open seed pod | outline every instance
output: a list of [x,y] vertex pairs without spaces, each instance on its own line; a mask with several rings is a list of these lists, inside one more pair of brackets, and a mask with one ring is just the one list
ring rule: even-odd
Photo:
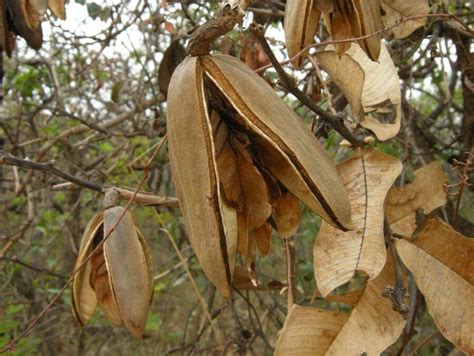
[[[286,4],[284,28],[285,32],[285,40],[288,52],[290,58],[297,54],[301,49],[313,43],[313,38],[316,32],[318,23],[319,23],[320,13],[314,4],[315,0],[288,0]],[[300,56],[293,64],[294,68],[299,68],[302,64],[303,60],[303,56]]]
[[[380,0],[288,0],[285,11],[285,31],[286,43],[290,58],[303,48],[313,43],[313,38],[316,31],[321,13],[328,29],[331,34],[333,40],[341,40],[364,36],[374,33],[383,28],[382,20]],[[371,60],[376,61],[380,53],[380,36],[373,36],[357,42],[367,54]],[[350,42],[345,43],[339,43],[335,45],[336,51],[341,54],[348,50],[350,46]],[[301,57],[292,64],[297,68],[301,67],[302,59]]]
[[207,276],[226,297],[231,295],[231,283],[237,251],[244,256],[248,271],[252,270],[256,247],[264,254],[268,253],[272,222],[281,227],[285,238],[296,231],[299,220],[299,207],[287,194],[293,195],[330,223],[344,230],[351,227],[350,204],[346,191],[332,163],[319,142],[292,110],[288,108],[266,82],[237,59],[224,55],[206,55],[199,57],[187,57],[174,72],[168,92],[168,128],[171,169],[181,208],[191,243]]
[[11,55],[14,45],[14,39],[16,34],[24,38],[29,46],[34,49],[39,49],[42,44],[42,34],[41,23],[44,19],[48,6],[53,14],[53,15],[61,19],[65,19],[65,0],[0,0],[0,47],[6,51],[8,56]]
[[[124,209],[123,207],[115,206],[95,215],[86,228],[82,240],[75,268],[76,270],[85,262],[84,266],[77,272],[72,285],[72,302],[75,318],[82,325],[86,325],[98,305],[108,319],[118,326],[124,325],[134,337],[142,337],[146,321],[153,290],[153,281],[150,256],[145,240],[133,221],[132,215],[127,211],[116,226],[116,224]],[[110,232],[110,236],[86,263],[90,255]]]
[[47,3],[43,10],[42,3],[36,4],[35,1],[32,5],[29,0],[6,0],[9,16],[12,21],[13,26],[11,30],[15,33],[24,38],[29,46],[34,49],[39,49],[42,44],[42,38],[41,19],[47,7]]

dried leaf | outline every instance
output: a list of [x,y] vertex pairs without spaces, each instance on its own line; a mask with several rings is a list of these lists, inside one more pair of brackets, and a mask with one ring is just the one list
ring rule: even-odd
[[358,152],[350,159],[337,165],[340,176],[348,191],[352,204],[352,214],[356,229],[345,233],[323,222],[313,248],[315,277],[317,282],[317,287],[323,296],[328,295],[331,291],[349,281],[356,271],[365,271],[371,279],[375,278],[380,272],[385,264],[386,258],[386,251],[383,232],[384,214],[384,203],[387,192],[401,171],[402,166],[399,160],[374,149],[369,149]]
[[423,226],[414,244],[419,247],[442,263],[447,266],[456,273],[472,285],[474,285],[474,239],[466,237],[454,230],[452,226],[438,218],[429,220]]
[[[382,20],[385,27],[389,27],[398,23],[404,18],[412,16],[425,15],[429,13],[429,4],[428,0],[414,0],[410,1],[400,0],[381,0]],[[412,20],[401,23],[390,31],[394,37],[398,39],[407,37],[418,28],[425,25],[426,21],[426,18],[419,18],[421,19]]]
[[[285,37],[288,54],[290,58],[294,56],[302,49],[313,42],[319,20],[320,13],[313,4],[314,0],[289,0],[286,2],[284,23]],[[292,63],[295,68],[301,67],[304,59],[304,55],[301,55]]]
[[[345,229],[350,226],[350,209],[345,190],[337,175],[333,165],[320,143],[303,124],[299,118],[286,106],[268,84],[261,78],[238,60],[232,57],[223,55],[199,57],[208,76],[222,92],[237,111],[247,126],[252,144],[255,139],[263,140],[281,155],[286,162],[286,170],[295,171],[292,175],[296,177],[310,194],[306,196],[292,191],[297,184],[287,188],[301,200],[325,219]],[[274,171],[270,169],[271,173],[285,185],[287,184]]]
[[291,237],[295,235],[298,229],[300,220],[300,212],[299,201],[292,193],[288,192],[283,193],[279,202],[274,208],[275,219],[277,227],[277,231],[280,237],[285,239]]
[[401,188],[392,188],[388,194],[387,203],[387,220],[392,224],[413,213],[422,208],[426,215],[437,208],[446,204],[447,197],[443,187],[447,183],[447,179],[439,162],[434,161],[429,164],[415,171],[415,176],[414,181]]
[[382,44],[381,50],[378,62],[374,62],[369,59],[359,45],[353,44],[347,52],[339,58],[335,52],[326,51],[315,55],[323,68],[327,71],[346,97],[351,107],[353,114],[358,117],[362,126],[374,132],[378,139],[383,141],[393,137],[399,132],[401,116],[401,94],[398,74],[386,46]]
[[351,58],[357,62],[364,72],[364,82],[361,97],[361,102],[366,114],[360,121],[362,126],[374,132],[377,137],[382,141],[387,140],[395,136],[398,132],[400,128],[401,114],[401,97],[400,84],[397,70],[385,45],[382,44],[378,62],[371,61],[365,54],[360,47],[354,44],[350,48],[347,53]]
[[186,56],[186,52],[185,48],[181,45],[179,39],[175,39],[177,40],[172,41],[170,45],[166,50],[160,63],[158,73],[158,81],[160,93],[161,93],[166,97],[168,92],[169,82],[170,84],[171,77],[175,69],[183,60]]
[[300,306],[295,304],[291,308],[287,316],[282,330],[275,346],[274,356],[284,356],[286,355],[299,356],[313,355],[312,356],[324,355],[343,326],[347,318],[346,314],[339,312],[334,312],[327,310],[309,307]]
[[352,113],[360,119],[364,117],[364,110],[362,104],[362,93],[365,76],[364,72],[360,66],[348,55],[339,56],[335,51],[331,50],[319,51],[314,55],[322,68],[329,73],[331,80],[335,82],[342,92],[350,104]]
[[[461,267],[456,260],[457,256],[442,252],[434,245],[430,247],[438,258],[409,242],[404,240],[397,240],[396,245],[398,253],[406,267],[413,273],[417,286],[425,298],[428,310],[442,334],[459,348],[468,354],[474,354],[474,298],[474,285],[453,270],[452,263],[457,270]],[[449,244],[455,244],[459,242],[458,238],[450,239]],[[457,246],[452,252],[459,250],[463,246]],[[469,259],[472,260],[472,252]],[[470,247],[472,251],[472,242]]]
[[417,226],[416,223],[416,213],[412,213],[395,222],[390,225],[392,232],[399,235],[407,237],[411,237],[415,231]]
[[65,7],[65,0],[48,0],[48,5],[54,16],[62,20],[66,20]]
[[[117,222],[124,211],[124,207],[114,207],[104,210],[104,236],[110,235],[104,244],[104,254],[113,294],[124,325],[134,337],[141,337],[146,323],[153,287],[150,283],[151,279],[150,275],[151,269],[149,264],[150,260],[147,256],[148,252],[140,241],[138,232],[130,212],[126,211],[117,225]],[[116,225],[115,230],[111,229]]]
[[379,276],[373,280],[368,282],[360,299],[352,310],[346,322],[325,355],[360,355],[364,353],[368,355],[379,355],[397,340],[402,332],[406,323],[401,314],[393,310],[392,302],[389,299],[382,296],[382,292],[386,286],[395,284],[394,277],[394,273],[392,261],[389,257],[385,266]]
[[[72,299],[72,303],[74,315],[79,324],[85,325],[93,314],[97,306],[97,298],[95,292],[90,284],[90,275],[92,271],[92,265],[90,259],[84,267],[77,272],[73,280],[71,293]],[[93,242],[95,237],[99,235],[98,239],[102,239],[103,233],[103,213],[98,213],[91,219],[86,228],[82,237],[80,248],[74,269],[77,270],[92,251]]]
[[328,295],[325,299],[330,302],[335,302],[347,304],[348,306],[353,307],[358,303],[364,291],[363,287],[362,289],[360,289],[344,293],[345,294],[335,295]]
[[390,300],[382,296],[382,290],[388,285],[393,285],[393,268],[389,259],[388,262],[378,277],[372,281],[368,282],[360,298],[349,315],[320,309],[297,306],[293,306],[288,315],[276,345],[275,355],[351,355],[360,355],[364,353],[368,355],[378,355],[397,340],[403,329],[405,322],[400,314],[394,311]]

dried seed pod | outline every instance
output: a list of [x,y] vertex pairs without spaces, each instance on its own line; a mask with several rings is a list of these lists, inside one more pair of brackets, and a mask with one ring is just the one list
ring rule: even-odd
[[10,57],[13,50],[14,44],[14,39],[15,37],[9,25],[8,11],[6,4],[6,0],[0,0],[0,51],[4,49],[8,56]]
[[65,0],[48,0],[48,6],[55,17],[56,17],[63,20],[66,18],[65,7]]
[[36,23],[36,10],[28,10],[32,8],[26,0],[6,0],[9,16],[12,21],[13,27],[11,30],[20,36],[24,38],[29,46],[34,49],[39,49],[42,44],[42,32],[40,24],[35,28],[29,27]]
[[[341,40],[364,36],[372,34],[383,28],[380,0],[304,0],[300,1],[294,0],[288,0],[285,11],[285,35],[289,56],[293,56],[304,47],[311,44],[321,15],[324,19],[326,25],[334,40]],[[372,61],[377,61],[380,53],[380,36],[372,36],[358,42]],[[350,42],[335,44],[336,53],[342,54],[350,48]],[[302,57],[293,63],[298,69],[302,63]]]
[[[284,26],[286,43],[288,54],[290,58],[297,54],[303,48],[313,43],[313,38],[316,32],[320,16],[320,13],[317,9],[314,3],[314,0],[288,0],[286,4]],[[304,57],[300,56],[293,62],[293,66],[297,68],[301,67]]]
[[[79,268],[104,238],[109,235],[103,244],[77,273],[74,279],[72,287],[72,301],[74,314],[77,320],[81,325],[85,325],[93,314],[98,305],[103,311],[106,317],[116,325],[124,325],[134,337],[141,337],[145,326],[149,306],[153,290],[153,283],[150,257],[145,240],[136,226],[131,215],[128,211],[124,213],[124,208],[118,206],[109,208],[95,216],[88,225],[84,233],[75,269]],[[124,214],[118,223],[118,218]]]
[[304,203],[330,223],[345,230],[351,227],[350,204],[346,192],[331,161],[318,141],[295,114],[282,101],[266,82],[237,59],[224,55],[187,57],[174,72],[168,92],[168,126],[171,169],[181,208],[191,243],[207,276],[225,296],[230,296],[236,250],[245,256],[247,265],[252,267],[257,238],[259,247],[264,253],[268,250],[268,227],[266,220],[282,195],[275,187],[276,180]]

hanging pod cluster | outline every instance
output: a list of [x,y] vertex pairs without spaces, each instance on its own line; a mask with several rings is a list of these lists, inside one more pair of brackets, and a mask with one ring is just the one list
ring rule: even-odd
[[[341,40],[369,35],[381,30],[383,26],[381,11],[381,0],[287,0],[285,14],[285,36],[288,53],[290,58],[297,54],[303,48],[313,43],[314,36],[316,32],[320,17],[322,15],[333,40]],[[380,53],[380,36],[373,36],[357,42],[372,60],[376,61]],[[350,42],[335,44],[336,52],[342,54],[350,48]],[[301,55],[293,64],[298,68],[302,65],[303,59]]]
[[243,256],[247,269],[252,277],[256,248],[264,255],[269,252],[272,225],[283,238],[291,237],[296,231],[299,223],[299,200],[331,224],[343,230],[351,227],[350,204],[346,191],[332,163],[320,143],[292,110],[288,108],[268,84],[240,61],[227,55],[204,55],[197,57],[188,56],[178,67],[172,77],[168,92],[168,126],[170,163],[182,213],[191,243],[204,271],[224,296],[230,297],[237,252]]
[[[84,232],[75,268],[78,272],[75,276],[72,286],[72,302],[74,315],[76,319],[82,326],[86,324],[92,316],[97,306],[101,308],[107,319],[118,326],[125,326],[134,337],[142,337],[153,292],[153,280],[150,257],[147,245],[130,212],[119,206],[108,206],[104,204],[105,208],[103,212],[96,214],[89,223]],[[98,247],[102,241],[102,246]]]
[[39,49],[42,44],[42,34],[41,23],[45,16],[48,7],[56,18],[65,19],[65,0],[0,0],[0,47],[10,56],[13,50],[16,35],[24,38],[29,46],[34,49]]

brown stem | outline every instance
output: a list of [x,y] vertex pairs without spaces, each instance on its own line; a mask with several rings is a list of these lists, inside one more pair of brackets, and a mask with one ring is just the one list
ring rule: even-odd
[[402,315],[406,316],[408,310],[408,306],[404,302],[404,296],[405,290],[403,280],[403,267],[399,257],[396,250],[393,237],[390,226],[388,222],[387,218],[385,218],[384,225],[384,233],[385,241],[388,246],[388,250],[391,255],[393,263],[395,276],[395,287],[387,287],[384,291],[384,296],[388,297],[392,302],[394,306],[394,309],[398,311]]
[[291,238],[287,239],[284,239],[286,258],[287,275],[288,293],[288,311],[295,302],[295,281],[296,277],[295,268],[295,251],[294,240]]
[[287,74],[273,53],[264,35],[264,30],[263,26],[253,23],[250,27],[250,31],[254,34],[261,45],[274,68],[277,72],[283,86],[299,100],[303,104],[327,122],[329,126],[335,130],[355,147],[360,147],[364,145],[363,140],[354,136],[352,132],[345,126],[343,116],[335,115],[320,108],[307,96],[298,88],[292,77]]
[[244,18],[244,13],[239,6],[232,6],[229,4],[225,4],[209,21],[195,29],[190,38],[186,51],[188,55],[195,56],[200,56],[209,54],[211,45],[216,39],[230,31],[234,28],[236,24],[240,24]]

